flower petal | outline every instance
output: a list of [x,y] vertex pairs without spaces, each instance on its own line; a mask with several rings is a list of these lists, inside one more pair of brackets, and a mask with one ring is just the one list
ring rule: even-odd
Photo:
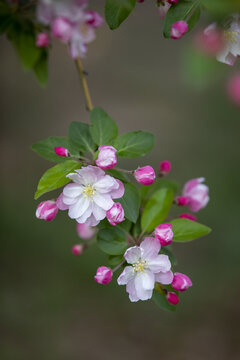
[[155,281],[165,285],[171,284],[173,280],[173,275],[172,271],[166,271],[168,272],[163,273],[165,272],[160,272],[156,274],[155,275]]
[[108,193],[112,191],[112,189],[115,189],[119,187],[116,180],[111,176],[110,175],[106,175],[94,184],[95,188],[95,189],[101,193]]
[[64,203],[63,200],[63,193],[61,193],[57,199],[56,202],[56,206],[57,204],[58,209],[62,210],[66,210],[70,207]]
[[80,185],[75,183],[71,183],[71,184],[66,185],[63,190],[63,194],[68,197],[75,198],[81,195],[82,191],[83,191],[83,187]]
[[72,205],[69,207],[69,211],[68,213],[69,217],[74,219],[78,218],[82,215],[83,215],[86,210],[88,209],[90,202],[86,197],[82,196],[81,196],[76,203]]
[[155,278],[153,273],[149,271],[144,271],[146,272],[140,273],[136,276],[134,281],[135,283],[136,293],[140,300],[147,300],[151,298],[152,297],[152,293],[153,291]]
[[123,184],[120,180],[116,179],[116,181],[119,185],[120,186],[116,189],[112,190],[110,196],[111,194],[112,199],[117,199],[121,198],[124,194],[125,193],[125,189]]
[[95,218],[95,219],[100,221],[104,219],[106,216],[106,211],[97,205],[98,204],[92,203],[92,211]]
[[171,264],[168,256],[163,254],[159,254],[161,255],[158,255],[154,258],[148,260],[148,265],[149,269],[155,273],[162,272],[166,272],[170,270],[171,268]]
[[99,224],[99,221],[95,219],[94,215],[93,214],[86,220],[85,225],[90,226],[95,226]]
[[141,251],[140,247],[136,246],[129,248],[125,251],[124,257],[129,264],[133,264],[137,262],[140,259],[141,255]]
[[146,237],[142,243],[141,242],[140,247],[142,251],[142,258],[143,260],[147,260],[157,256],[159,252],[161,247],[160,242],[158,239],[151,237]]
[[134,278],[134,274],[133,267],[131,266],[126,266],[123,271],[120,275],[117,280],[119,286],[120,285],[125,285]]
[[97,193],[93,196],[93,200],[98,206],[107,211],[107,210],[111,209],[111,208],[114,204],[113,200],[111,199],[110,195],[106,194],[102,195],[98,193]]

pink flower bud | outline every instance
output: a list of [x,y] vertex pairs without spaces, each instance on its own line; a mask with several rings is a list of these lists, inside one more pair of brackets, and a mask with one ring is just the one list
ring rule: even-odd
[[79,236],[81,238],[84,240],[87,240],[93,237],[96,233],[96,228],[94,227],[87,226],[86,224],[82,223],[77,223],[76,229]]
[[184,21],[178,21],[172,25],[170,34],[172,39],[178,39],[182,38],[184,34],[188,31],[188,24]]
[[142,3],[146,0],[138,0],[139,3]]
[[178,3],[178,0],[167,0],[169,4],[174,4]]
[[42,219],[46,221],[52,221],[56,216],[58,212],[58,209],[55,201],[47,200],[48,201],[44,201],[39,204],[36,211],[36,216],[38,219]]
[[187,182],[184,187],[183,192],[183,197],[186,197],[188,200],[187,204],[189,208],[192,212],[198,212],[198,211],[206,206],[209,200],[209,189],[206,185],[201,183],[206,179],[202,178],[196,178],[198,179],[193,179]]
[[151,185],[154,181],[156,176],[155,175],[154,169],[150,166],[146,166],[139,168],[136,170],[135,170],[134,174],[137,181],[138,182],[143,185]]
[[186,291],[188,288],[192,286],[192,282],[188,276],[184,274],[176,272],[174,275],[173,280],[171,285],[174,290],[182,292]]
[[76,256],[78,256],[82,255],[84,248],[85,247],[81,244],[77,244],[73,246],[72,249],[72,254]]
[[181,214],[177,217],[182,218],[183,218],[193,221],[197,221],[196,215],[195,217],[193,214],[188,213],[184,213],[182,214]]
[[162,161],[159,165],[159,169],[160,173],[164,175],[170,172],[171,168],[171,164],[170,161],[166,160]]
[[111,209],[107,211],[106,215],[108,220],[111,225],[115,226],[116,224],[121,222],[125,220],[124,215],[124,210],[121,204],[119,203],[114,203],[114,204]]
[[67,18],[63,17],[59,17],[55,19],[54,19],[51,25],[52,35],[54,37],[59,39],[63,42],[65,43],[69,42],[72,36],[73,27],[72,24]]
[[235,74],[231,77],[230,78],[227,85],[227,93],[229,98],[233,103],[239,107],[240,107],[240,73],[236,74]]
[[94,277],[94,278],[97,283],[104,284],[104,285],[110,283],[112,279],[113,273],[111,269],[104,266],[102,266],[98,268],[95,276]]
[[67,149],[63,147],[54,147],[55,153],[59,156],[66,157],[70,156],[70,154],[68,150],[69,149]]
[[47,47],[50,43],[50,41],[48,33],[44,32],[37,34],[36,45],[37,47],[42,48]]
[[90,10],[85,12],[86,18],[86,24],[90,26],[91,27],[96,28],[100,27],[103,23],[103,18],[96,12]]
[[176,293],[172,292],[168,292],[166,296],[166,297],[168,301],[171,305],[177,305],[179,301],[178,295]]
[[98,157],[96,161],[97,166],[102,169],[110,169],[117,165],[117,160],[117,155],[116,157],[117,150],[113,147],[109,145],[104,145],[99,147],[99,152]]
[[179,196],[176,198],[176,202],[178,206],[185,206],[187,205],[189,201],[188,197],[184,196]]
[[161,224],[155,228],[155,236],[160,242],[161,246],[165,246],[169,245],[172,241],[173,237],[172,224],[170,224],[164,223],[166,224]]

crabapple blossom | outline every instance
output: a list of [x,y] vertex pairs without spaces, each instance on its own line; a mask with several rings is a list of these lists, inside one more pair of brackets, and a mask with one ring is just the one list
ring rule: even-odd
[[111,209],[107,211],[106,215],[108,220],[110,224],[114,226],[121,222],[125,220],[124,215],[124,210],[121,204],[119,203],[114,203],[114,204]]
[[169,4],[174,4],[178,3],[178,0],[167,0]]
[[174,272],[173,280],[171,284],[172,288],[177,291],[183,292],[187,290],[188,288],[192,286],[192,282],[188,276],[184,274],[176,272],[175,274]]
[[96,161],[96,164],[99,168],[104,169],[110,169],[116,166],[117,162],[117,155],[116,157],[117,150],[112,146],[108,145],[104,145],[99,147],[99,152],[98,157]]
[[218,52],[216,57],[218,61],[233,66],[237,58],[240,54],[240,17],[237,13],[232,16],[232,20],[229,26],[229,27],[224,30],[224,43],[222,49]]
[[124,255],[125,260],[131,265],[125,267],[123,271],[117,279],[119,285],[126,285],[126,291],[128,292],[130,300],[133,302],[140,300],[147,300],[152,297],[155,281],[165,284],[170,284],[172,280],[171,264],[167,255],[159,254],[161,246],[159,241],[157,239],[150,237],[146,237],[140,246],[135,246],[127,249]]
[[117,180],[110,175],[106,175],[104,171],[95,166],[89,165],[67,175],[74,183],[69,184],[64,187],[62,195],[58,199],[58,208],[63,209],[67,208],[69,217],[76,220],[79,223],[84,223],[89,226],[95,226],[106,217],[106,212],[111,209],[114,204],[113,199],[122,197],[124,193],[124,187],[120,180]]
[[93,237],[96,233],[96,228],[88,226],[85,224],[77,223],[76,228],[78,236],[84,240],[87,240]]
[[102,266],[98,268],[95,276],[94,277],[94,278],[97,283],[106,285],[107,284],[112,280],[113,273],[111,269],[104,266]]
[[182,21],[178,21],[171,26],[171,28],[170,35],[172,39],[179,39],[183,37],[188,30],[188,24],[184,21],[180,20]]
[[68,150],[69,149],[67,149],[63,147],[54,147],[54,149],[55,153],[59,156],[66,157],[70,156],[70,154]]
[[171,4],[169,2],[165,1],[160,1],[158,4],[158,8],[157,6],[158,12],[160,19],[164,19],[166,15],[166,14],[171,6]]
[[82,255],[84,248],[85,247],[81,244],[77,244],[73,246],[72,249],[72,254],[76,256],[78,256]]
[[177,305],[179,301],[178,295],[174,292],[167,292],[166,299],[167,297],[168,302],[172,305]]
[[155,174],[154,170],[151,166],[147,165],[147,166],[142,167],[135,170],[134,174],[137,181],[138,182],[143,185],[151,185],[155,180]]
[[161,162],[160,161],[159,168],[160,174],[164,174],[162,175],[168,174],[171,170],[171,165],[170,161],[166,160],[165,160]]
[[182,218],[183,218],[193,221],[197,221],[197,219],[195,215],[188,213],[183,213],[181,214],[177,217]]
[[240,73],[237,73],[230,77],[230,78],[227,85],[227,93],[229,98],[235,105],[240,106]]
[[160,241],[161,246],[166,246],[170,244],[171,244],[173,237],[172,225],[170,224],[164,223],[166,224],[161,224],[155,228],[155,230],[154,234],[156,238]]
[[48,47],[48,46],[50,43],[50,41],[48,33],[44,32],[37,34],[36,42],[36,46],[40,48]]
[[36,210],[36,216],[38,219],[42,219],[46,221],[52,221],[56,216],[58,212],[58,208],[55,201],[51,200],[46,200],[48,201],[44,201],[39,204]]
[[207,185],[201,183],[206,180],[203,178],[197,178],[189,181],[185,184],[183,191],[183,197],[187,198],[188,200],[187,204],[189,208],[192,212],[197,212],[206,206],[209,200],[209,189]]

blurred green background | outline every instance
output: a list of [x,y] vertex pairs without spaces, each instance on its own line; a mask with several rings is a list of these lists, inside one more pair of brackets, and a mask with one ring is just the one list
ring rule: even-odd
[[[32,74],[23,72],[13,49],[5,38],[1,38],[0,99],[2,123],[4,127],[1,132],[2,173],[1,177],[2,203],[2,219],[1,264],[2,270],[0,316],[1,344],[0,357],[5,360],[28,359],[66,360],[85,359],[90,360],[151,359],[178,360],[227,359],[236,360],[240,358],[239,329],[240,314],[239,309],[239,253],[240,249],[239,230],[239,148],[240,110],[233,107],[225,97],[225,79],[230,73],[229,67],[224,67],[225,73],[217,82],[201,90],[187,84],[181,71],[182,56],[185,46],[190,42],[191,34],[180,41],[163,40],[162,25],[151,1],[138,6],[129,19],[117,31],[111,32],[106,25],[97,31],[97,40],[89,46],[87,57],[84,61],[94,104],[103,107],[117,122],[121,132],[142,129],[156,134],[156,145],[152,153],[140,161],[132,160],[121,161],[121,165],[131,169],[140,164],[152,163],[156,168],[160,160],[170,159],[173,168],[170,178],[180,180],[181,186],[190,178],[205,176],[210,189],[211,201],[206,209],[197,214],[199,221],[211,226],[214,232],[205,238],[186,244],[174,244],[174,250],[178,258],[177,270],[190,276],[195,286],[181,296],[181,302],[176,313],[164,313],[152,301],[131,304],[123,287],[118,287],[114,281],[106,287],[96,284],[93,279],[97,267],[106,263],[106,257],[94,246],[78,259],[71,254],[71,246],[78,242],[74,223],[62,212],[51,224],[35,219],[35,209],[38,203],[32,200],[38,179],[51,164],[30,151],[30,144],[52,135],[64,136],[71,121],[88,121],[81,87],[75,67],[63,45],[55,42],[50,60],[49,83],[45,90],[38,86]],[[103,3],[96,0],[89,3],[103,14]]]

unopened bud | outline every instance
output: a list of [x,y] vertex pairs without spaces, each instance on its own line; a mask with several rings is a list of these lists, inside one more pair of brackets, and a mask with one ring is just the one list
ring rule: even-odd
[[139,168],[136,170],[135,170],[134,174],[137,181],[138,182],[143,185],[151,185],[155,180],[155,174],[154,169],[150,166],[145,166],[140,168]]
[[178,21],[172,25],[170,34],[172,39],[178,39],[182,38],[184,34],[188,31],[188,24],[184,21]]
[[173,280],[171,285],[174,290],[182,292],[186,291],[188,288],[192,286],[192,282],[190,278],[186,275],[181,273],[176,272],[174,275]]
[[95,276],[94,277],[95,281],[100,284],[104,284],[104,285],[109,283],[110,282],[111,282],[113,274],[111,269],[104,266],[102,266],[98,268]]
[[177,217],[182,218],[183,218],[193,221],[197,221],[196,215],[195,217],[193,214],[188,213],[184,213],[182,214],[181,214]]
[[108,220],[110,224],[114,226],[121,222],[125,220],[124,215],[124,210],[121,204],[119,203],[114,203],[114,204],[111,209],[107,211],[106,215]]
[[188,197],[184,196],[179,196],[176,198],[176,202],[178,206],[185,206],[187,205],[189,201]]
[[91,238],[95,235],[96,231],[96,228],[94,227],[87,226],[86,224],[82,223],[77,223],[76,229],[77,229],[78,236],[85,240],[87,240]]
[[166,246],[170,244],[171,244],[173,237],[172,224],[161,224],[155,228],[155,236],[160,242],[161,246]]
[[168,301],[171,305],[177,305],[179,301],[178,295],[174,292],[168,292],[166,296],[166,297]]
[[73,246],[72,249],[72,253],[73,255],[78,256],[82,255],[84,249],[84,245],[82,244],[77,244]]
[[51,25],[52,35],[52,36],[61,40],[62,42],[67,43],[69,42],[72,36],[73,27],[71,23],[67,18],[63,17],[59,17],[54,20],[53,21]]
[[49,200],[45,201],[44,201],[39,204],[36,211],[36,216],[38,219],[42,219],[46,221],[52,221],[56,216],[58,212],[58,208],[55,201]]
[[48,47],[48,46],[50,43],[50,41],[48,33],[44,32],[37,34],[36,42],[36,46],[40,48]]
[[108,145],[104,145],[99,147],[99,152],[98,157],[96,161],[96,165],[100,168],[103,169],[110,169],[117,165],[117,155],[116,157],[117,150],[112,146]]
[[68,150],[69,149],[67,149],[63,147],[54,147],[55,153],[59,156],[66,157],[70,156],[70,154]]
[[159,168],[160,174],[164,175],[169,173],[171,169],[171,165],[170,161],[166,160],[165,160],[161,162],[160,161]]

